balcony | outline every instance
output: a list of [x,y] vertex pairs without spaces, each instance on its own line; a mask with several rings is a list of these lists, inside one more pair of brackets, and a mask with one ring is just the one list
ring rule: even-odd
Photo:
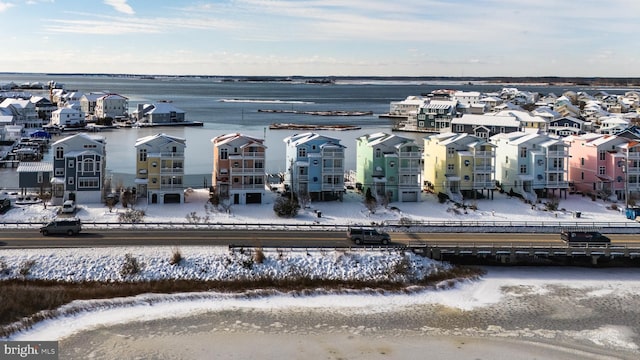
[[567,181],[547,181],[546,186],[546,188],[551,189],[568,189],[569,187],[569,182]]
[[548,151],[547,154],[547,158],[562,158],[569,157],[569,155],[568,151]]
[[181,168],[160,168],[160,174],[183,174],[184,172],[184,168],[180,167]]
[[473,189],[494,189],[495,187],[495,181],[474,181],[473,184]]
[[331,184],[323,183],[321,189],[323,191],[343,191],[344,189],[344,183],[341,182],[337,184]]
[[248,174],[261,174],[265,173],[265,172],[264,168],[231,168],[231,174],[235,175]]
[[422,157],[422,153],[420,152],[399,152],[398,156],[401,158],[412,158],[419,159]]
[[159,152],[155,153],[149,153],[148,157],[151,158],[156,158],[177,159],[184,159],[184,152]]
[[487,173],[492,172],[494,171],[494,167],[491,165],[475,164],[473,170],[474,168],[474,172],[479,173]]
[[493,158],[494,156],[494,152],[492,151],[477,151],[474,153],[474,157],[477,158]]
[[229,159],[235,160],[236,159],[261,159],[265,158],[265,152],[252,152],[246,151],[248,152],[240,153],[235,153],[229,154]]

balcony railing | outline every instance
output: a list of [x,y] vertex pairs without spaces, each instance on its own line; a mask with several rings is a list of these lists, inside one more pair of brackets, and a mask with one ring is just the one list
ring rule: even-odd
[[161,174],[183,174],[184,172],[184,168],[161,168],[160,171]]
[[149,152],[148,157],[154,158],[152,157],[169,158],[184,158],[184,152],[157,152],[155,153],[150,153]]
[[264,168],[231,168],[231,169],[230,173],[235,175],[244,174],[252,174],[265,173],[265,172]]
[[474,165],[474,171],[477,172],[492,172],[494,169],[495,168],[491,165]]
[[568,188],[569,186],[569,182],[567,181],[547,181],[546,186],[546,188],[557,188],[555,189]]
[[474,154],[476,159],[477,158],[493,158],[494,156],[494,152],[492,151],[477,151]]
[[399,155],[399,157],[404,158],[420,158],[422,157],[422,153],[420,152],[400,152]]
[[331,184],[323,183],[321,188],[323,192],[324,191],[343,191],[344,189],[344,183],[341,182],[337,184]]
[[560,158],[569,157],[569,155],[568,151],[548,151],[547,153],[547,157],[550,158]]
[[495,181],[474,181],[473,184],[473,188],[476,189],[494,189],[495,187]]
[[160,189],[163,190],[178,190],[182,191],[184,188],[183,184],[161,184]]

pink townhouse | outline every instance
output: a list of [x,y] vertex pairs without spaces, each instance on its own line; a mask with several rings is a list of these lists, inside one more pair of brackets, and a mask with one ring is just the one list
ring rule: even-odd
[[583,193],[614,200],[624,200],[629,189],[630,172],[635,172],[635,182],[637,187],[638,165],[637,160],[634,167],[629,168],[630,161],[629,156],[629,147],[631,143],[634,155],[637,149],[628,138],[611,135],[593,133],[576,136],[567,136],[564,141],[570,144],[569,151],[570,156],[568,176],[576,191]]

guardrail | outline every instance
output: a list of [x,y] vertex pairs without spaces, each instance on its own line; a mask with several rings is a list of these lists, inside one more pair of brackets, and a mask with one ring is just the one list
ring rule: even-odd
[[[392,232],[472,232],[513,233],[540,232],[549,233],[558,232],[561,228],[572,227],[598,228],[605,233],[640,233],[640,223],[628,221],[624,222],[580,222],[572,221],[568,222],[550,221],[430,221],[418,222],[386,221],[378,223],[358,224],[351,223],[343,224],[323,224],[319,222],[299,223],[237,223],[169,222],[148,222],[134,223],[112,222],[100,222],[83,220],[83,228],[88,229],[106,229],[157,230],[180,229],[209,230],[293,230],[346,231],[349,226],[368,226],[380,228]],[[47,222],[0,222],[0,229],[37,229]]]

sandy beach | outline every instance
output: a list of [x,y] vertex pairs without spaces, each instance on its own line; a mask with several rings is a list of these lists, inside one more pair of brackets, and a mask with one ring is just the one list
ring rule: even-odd
[[[379,305],[389,299],[388,307],[368,303],[361,306],[325,307],[321,297],[296,297],[296,301],[311,303],[304,306],[280,306],[277,299],[255,299],[253,305],[228,306],[222,305],[211,311],[200,311],[183,317],[178,310],[190,306],[183,301],[175,304],[176,316],[172,317],[171,310],[163,310],[166,314],[164,318],[96,326],[60,340],[61,358],[71,359],[474,359],[637,359],[640,355],[640,295],[635,289],[637,281],[626,291],[612,291],[625,288],[624,283],[599,286],[595,283],[587,287],[561,286],[543,277],[539,284],[506,285],[501,288],[500,301],[472,308],[432,303],[397,304],[395,298],[382,295],[376,300]],[[473,285],[475,294],[492,291],[481,281]],[[438,295],[454,298],[464,296],[454,290],[447,290]],[[556,277],[562,278],[568,275],[560,271]]]

